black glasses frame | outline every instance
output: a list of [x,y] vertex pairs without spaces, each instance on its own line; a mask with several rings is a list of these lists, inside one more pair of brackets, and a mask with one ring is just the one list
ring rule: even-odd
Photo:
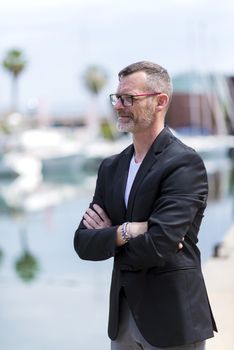
[[119,99],[120,99],[121,102],[123,106],[128,107],[133,105],[133,102],[135,98],[140,97],[146,97],[155,96],[161,94],[161,92],[157,92],[153,93],[145,93],[133,95],[125,94],[119,95],[121,94],[111,94],[109,95],[111,104],[114,106],[116,105]]

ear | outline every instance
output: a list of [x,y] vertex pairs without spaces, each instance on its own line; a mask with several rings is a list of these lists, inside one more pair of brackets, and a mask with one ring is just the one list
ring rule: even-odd
[[158,103],[156,108],[159,110],[161,110],[165,108],[165,106],[166,108],[169,102],[169,98],[167,94],[163,93],[159,95],[158,94],[157,101]]

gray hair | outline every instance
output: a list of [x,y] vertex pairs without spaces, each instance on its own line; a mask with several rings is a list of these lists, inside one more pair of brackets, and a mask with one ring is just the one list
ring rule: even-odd
[[137,72],[142,71],[146,73],[147,79],[147,87],[145,88],[149,88],[154,92],[161,92],[167,94],[169,98],[169,101],[171,101],[173,89],[171,79],[166,69],[159,65],[148,61],[140,61],[127,66],[127,67],[123,68],[118,74],[119,80],[121,80],[121,78],[134,73]]

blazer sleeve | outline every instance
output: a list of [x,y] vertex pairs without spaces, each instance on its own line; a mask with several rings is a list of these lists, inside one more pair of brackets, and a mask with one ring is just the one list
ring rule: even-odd
[[[121,250],[116,257],[116,262],[120,269],[134,271],[158,266],[162,266],[178,252],[178,245],[189,230],[196,216],[200,216],[206,206],[206,201],[208,192],[207,177],[205,167],[200,157],[196,152],[192,152],[174,156],[163,175],[161,185],[161,191],[160,195],[155,201],[153,210],[148,220],[148,231],[142,235],[130,240]],[[198,226],[196,234],[198,233],[199,228]]]
[[[84,225],[82,219],[75,233],[74,240],[74,246],[75,250],[81,259],[88,260],[98,261],[99,260],[105,260],[115,255],[116,248],[116,236],[117,226],[113,226],[108,228],[98,229],[87,229]],[[104,194],[104,188],[103,184],[105,177],[103,162],[100,166],[98,174],[94,196],[92,201],[90,204],[90,208],[95,203],[102,207],[106,211],[103,198]]]

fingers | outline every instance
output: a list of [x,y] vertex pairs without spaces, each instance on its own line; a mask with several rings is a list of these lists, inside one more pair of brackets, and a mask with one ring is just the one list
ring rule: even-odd
[[99,216],[93,211],[89,208],[90,209],[87,209],[86,213],[85,213],[83,218],[84,218],[83,222],[86,227],[91,229],[94,228],[99,228],[100,223],[101,225],[101,220]]
[[111,226],[111,222],[110,220],[104,211],[101,207],[95,204],[94,205],[93,207],[95,210],[88,208],[85,213],[83,218],[84,218],[83,223],[87,229],[95,229],[109,227]]
[[178,248],[179,250],[183,248],[183,243],[182,243],[184,240],[184,236],[181,241],[183,241],[178,244]]
[[95,227],[91,226],[91,224],[89,224],[89,222],[84,219],[83,222],[83,223],[87,229],[92,229]]
[[95,204],[94,203],[93,207],[98,214],[99,216],[102,220],[103,221],[110,224],[111,222],[109,218],[105,212],[99,205]]
[[96,223],[98,225],[100,225],[102,221],[101,217],[92,209],[90,208],[89,207],[86,211],[86,215],[90,217],[92,221]]
[[179,250],[183,248],[183,244],[181,242],[178,244],[178,248]]

